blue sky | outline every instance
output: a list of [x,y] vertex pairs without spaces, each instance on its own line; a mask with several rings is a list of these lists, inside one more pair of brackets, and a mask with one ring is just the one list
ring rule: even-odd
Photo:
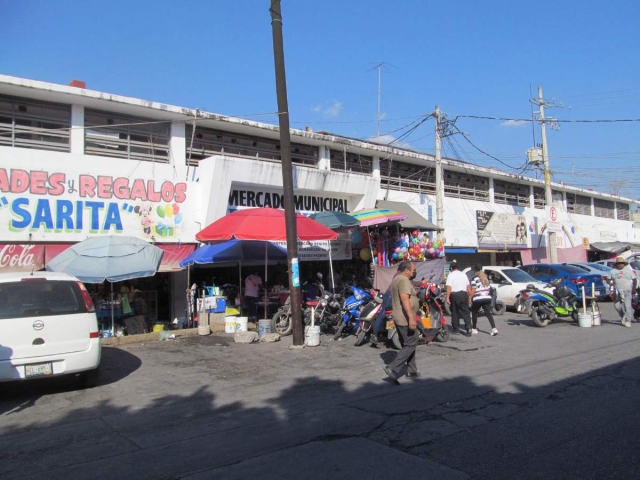
[[[565,105],[545,112],[560,120],[640,119],[640,64],[638,56],[640,3],[633,0],[590,1],[459,1],[403,0],[395,1],[284,0],[282,4],[290,118],[292,126],[362,138],[374,137],[377,132],[377,64],[384,62],[382,73],[381,133],[397,137],[407,132],[421,116],[431,113],[438,104],[450,120],[463,115],[531,119],[530,88],[536,96],[538,86],[543,86],[545,98]],[[0,73],[64,84],[80,78],[92,89],[274,123],[276,103],[269,0],[101,1],[0,0],[2,15]],[[618,123],[562,123],[559,131],[547,130],[551,167],[554,180],[636,199],[640,198],[640,122]],[[482,154],[458,133],[443,142],[444,155],[517,173],[525,164],[525,151],[535,143],[532,123],[457,118],[456,125],[475,146],[501,161]],[[434,153],[434,122],[430,118],[402,141],[413,149]],[[537,123],[534,136],[540,142]]]

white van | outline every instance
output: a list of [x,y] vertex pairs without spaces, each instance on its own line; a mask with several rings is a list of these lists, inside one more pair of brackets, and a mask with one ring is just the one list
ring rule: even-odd
[[84,286],[77,278],[63,273],[44,272],[0,274],[0,382],[70,374],[79,374],[82,388],[96,386],[101,355],[101,351],[97,319],[92,299]]

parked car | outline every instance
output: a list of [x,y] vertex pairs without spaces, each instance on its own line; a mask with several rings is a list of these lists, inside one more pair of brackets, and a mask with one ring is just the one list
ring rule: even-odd
[[[524,290],[529,284],[533,284],[536,288],[551,292],[553,288],[548,286],[546,282],[539,281],[523,271],[515,267],[503,266],[486,266],[482,269],[487,275],[492,286],[496,289],[498,301],[502,301],[507,308],[515,308],[521,290]],[[473,273],[469,267],[462,272],[473,278]]]
[[[636,273],[636,275],[640,277],[640,256],[633,255],[627,259],[631,267]],[[608,259],[606,260],[600,260],[593,263],[607,267],[609,270],[615,267],[615,259]]]
[[10,273],[0,274],[0,382],[73,374],[80,376],[81,387],[93,387],[97,382],[101,353],[98,325],[94,306],[88,291],[77,278],[63,273],[44,272]]
[[609,286],[602,280],[602,276],[599,274],[586,273],[584,269],[572,265],[564,264],[557,264],[541,263],[539,264],[529,264],[518,267],[540,281],[545,282],[550,282],[555,279],[565,277],[563,285],[572,290],[580,300],[582,297],[582,286],[584,286],[586,296],[590,297],[594,291],[596,298],[608,294]]
[[[603,281],[608,285],[610,277],[609,277],[611,269],[610,267],[601,264],[589,262],[566,262],[567,265],[571,265],[582,269],[588,273],[601,275]],[[600,298],[606,300],[610,296],[606,295]]]

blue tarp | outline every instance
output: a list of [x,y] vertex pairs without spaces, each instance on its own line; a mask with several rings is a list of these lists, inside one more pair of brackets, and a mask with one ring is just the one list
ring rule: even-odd
[[199,248],[180,262],[180,266],[184,267],[195,264],[211,264],[228,262],[247,261],[265,261],[265,243],[267,246],[267,256],[269,261],[287,260],[287,250],[280,246],[269,242],[244,240],[230,240],[225,242],[217,244],[206,245]]

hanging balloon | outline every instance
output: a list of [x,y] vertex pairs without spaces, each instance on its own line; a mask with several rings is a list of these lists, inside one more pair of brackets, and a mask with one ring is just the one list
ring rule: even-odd
[[415,230],[411,232],[414,237],[416,237],[421,233],[417,230]]
[[432,242],[428,242],[427,244],[427,248],[433,248],[433,244]]
[[410,257],[409,253],[404,253],[404,259],[409,259]]
[[364,261],[370,261],[372,257],[371,258],[371,253],[369,249],[367,248],[362,248],[359,253],[359,257]]
[[441,251],[445,250],[444,249],[444,245],[442,244],[441,244],[438,246],[438,250]]
[[434,248],[430,248],[427,250],[429,255],[431,255],[435,254],[436,250]]
[[354,244],[358,244],[362,239],[362,235],[361,235],[360,231],[356,230],[352,233],[351,237],[352,241]]

